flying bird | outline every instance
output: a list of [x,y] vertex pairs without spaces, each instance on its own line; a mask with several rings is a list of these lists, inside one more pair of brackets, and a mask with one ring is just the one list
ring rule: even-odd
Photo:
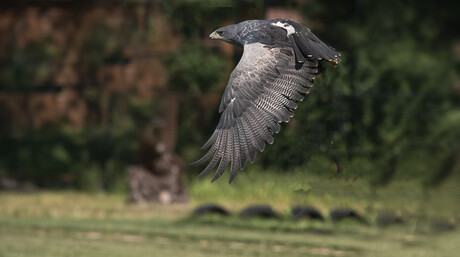
[[201,165],[211,160],[198,177],[205,176],[218,165],[212,182],[219,178],[230,163],[230,176],[229,183],[231,183],[239,171],[244,169],[248,160],[253,164],[257,150],[263,152],[265,145],[274,143],[274,135],[280,131],[280,123],[289,121],[298,105],[309,93],[315,78],[319,72],[318,66],[321,61],[330,62],[334,67],[340,62],[339,53],[324,43],[307,28],[295,21],[283,19],[273,20],[249,20],[219,28],[210,34],[210,39],[222,40],[231,44],[243,47],[243,54],[239,62],[232,72],[220,103],[219,110],[221,114],[217,127],[208,141],[203,145],[202,150],[209,148],[208,152],[200,159],[192,164]]

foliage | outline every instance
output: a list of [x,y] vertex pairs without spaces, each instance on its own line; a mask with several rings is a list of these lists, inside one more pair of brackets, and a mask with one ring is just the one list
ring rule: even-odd
[[53,75],[56,71],[58,67],[58,62],[63,55],[63,50],[58,48],[51,42],[46,41],[44,42],[31,42],[21,48],[15,46],[10,49],[6,49],[0,53],[0,89],[5,91],[20,92],[27,92],[32,91],[34,87],[46,85],[47,86],[52,83]]
[[0,152],[5,170],[16,171],[9,176],[25,181],[34,182],[39,186],[59,188],[71,186],[91,191],[103,189],[112,189],[119,188],[116,181],[120,176],[124,177],[126,165],[135,161],[136,135],[134,131],[127,131],[122,134],[115,135],[110,130],[98,129],[90,129],[79,131],[53,130],[18,133],[14,135],[3,135],[0,139],[1,144]]
[[137,39],[136,30],[133,30],[134,26],[131,21],[124,20],[120,26],[116,27],[110,26],[102,22],[95,25],[86,36],[80,50],[82,54],[81,59],[83,60],[79,63],[80,69],[84,69],[85,74],[91,75],[99,68],[105,64],[123,64],[123,51],[125,47]]
[[117,104],[111,108],[113,118],[109,124],[99,124],[80,129],[70,129],[66,125],[35,130],[26,130],[11,132],[6,132],[0,135],[0,171],[9,171],[8,176],[22,181],[31,182],[40,187],[63,188],[73,187],[79,189],[90,191],[104,190],[111,191],[126,191],[126,170],[127,166],[136,162],[138,139],[138,128],[152,123],[156,113],[156,108],[154,102],[147,100],[143,100],[132,97],[128,98],[116,99]]
[[[383,1],[340,1],[330,0],[301,2],[299,8],[308,19],[308,26],[326,42],[337,48],[342,54],[342,62],[336,70],[325,65],[323,74],[316,80],[315,86],[305,102],[300,103],[294,119],[282,129],[275,139],[276,143],[268,147],[258,158],[263,167],[291,171],[297,167],[318,167],[310,172],[325,172],[325,168],[337,172],[339,176],[368,178],[372,189],[388,185],[395,177],[406,178],[418,177],[425,186],[438,184],[457,170],[456,161],[459,152],[453,147],[441,147],[446,143],[460,140],[455,124],[443,120],[450,119],[448,114],[459,107],[452,85],[455,71],[455,61],[446,45],[454,45],[454,34],[449,25],[457,17],[453,3],[438,6],[428,1],[417,2]],[[173,8],[176,12],[175,21],[187,37],[196,37],[207,27],[201,19],[213,6],[195,5],[197,16],[190,21],[187,15],[177,15],[193,9],[186,9],[192,2],[184,1]],[[196,154],[189,154],[191,146],[212,133],[206,129],[195,127],[194,142],[188,135],[178,147],[182,154],[196,158]],[[189,135],[191,119],[197,120],[196,105],[182,111],[181,121],[184,125],[178,133]],[[320,167],[312,162],[317,155],[324,164]],[[215,124],[220,116],[216,113],[207,124]],[[203,88],[201,92],[213,89]],[[218,22],[212,18],[211,23]],[[188,79],[195,82],[199,79]]]
[[[264,8],[271,4],[294,6],[306,17],[305,22],[319,37],[342,52],[342,62],[336,69],[326,65],[306,101],[300,103],[294,119],[283,127],[274,144],[258,155],[258,162],[264,168],[283,171],[308,168],[310,173],[322,173],[356,179],[366,177],[373,188],[387,185],[395,178],[418,177],[426,189],[436,187],[459,170],[458,164],[459,148],[454,142],[460,141],[459,96],[453,92],[453,80],[458,79],[459,59],[452,56],[451,49],[458,37],[454,24],[458,23],[458,3],[450,1],[364,1],[278,1],[215,1],[192,0],[188,1],[162,1],[158,6],[183,42],[179,49],[165,58],[168,85],[182,96],[180,108],[177,151],[189,160],[198,156],[198,148],[211,133],[219,118],[217,111],[218,94],[225,86],[228,73],[233,64],[228,56],[224,58],[217,48],[203,43],[211,30],[240,19],[262,18]],[[36,182],[40,185],[59,187],[63,176],[72,175],[71,186],[89,190],[107,189],[123,190],[124,168],[135,160],[138,129],[152,123],[158,114],[155,101],[138,99],[130,94],[107,94],[100,85],[103,79],[98,72],[106,65],[123,65],[127,46],[135,46],[140,34],[153,32],[136,30],[134,20],[96,24],[81,43],[77,71],[84,86],[78,90],[90,110],[86,128],[69,130],[65,121],[48,129],[13,131],[4,128],[0,137],[0,174]],[[48,40],[26,44],[20,48],[10,44],[0,54],[0,88],[27,94],[31,89],[53,83],[53,76],[67,49],[59,49]],[[138,11],[149,6],[138,4]],[[238,49],[233,56],[238,59]]]
[[224,0],[216,0],[212,1],[200,0],[184,0],[182,1],[164,1],[162,5],[165,13],[169,20],[185,39],[207,38],[210,29],[214,29],[226,22],[230,22],[242,15],[242,11],[247,12],[245,19],[256,19],[263,15],[264,5],[264,0],[248,0],[244,1]]
[[214,87],[219,84],[226,70],[225,67],[225,62],[220,54],[214,53],[207,51],[201,46],[197,44],[188,44],[183,46],[180,50],[169,55],[165,63],[168,71],[169,79],[169,86],[176,91],[184,93],[201,93],[213,90]]
[[[56,73],[61,69],[60,64],[68,61],[66,48],[54,43],[53,39],[31,40],[23,47],[16,46],[15,39],[9,40],[8,48],[0,53],[0,90],[32,96],[32,93],[60,93],[60,90],[48,92],[48,89],[68,87],[87,105],[89,111],[83,128],[71,128],[65,119],[58,123],[35,130],[30,126],[14,131],[5,125],[0,136],[0,175],[5,176],[42,187],[59,188],[73,188],[90,191],[106,190],[111,191],[126,191],[126,166],[135,162],[137,149],[137,128],[153,122],[156,112],[155,103],[151,100],[140,99],[131,94],[125,95],[109,92],[104,85],[106,77],[101,76],[101,69],[116,65],[122,66],[130,61],[125,55],[127,46],[136,42],[138,35],[132,20],[126,19],[120,21],[118,16],[113,19],[98,20],[89,19],[93,24],[74,38],[81,41],[74,43],[78,57],[75,62],[71,61],[77,85],[56,85]],[[29,112],[31,116],[30,108],[24,108],[24,112]],[[26,105],[30,98],[25,98]],[[61,99],[57,94],[55,99]]]
[[450,112],[459,108],[458,96],[454,95],[452,78],[455,71],[454,61],[446,44],[453,45],[452,36],[445,28],[454,16],[437,17],[437,12],[425,12],[431,8],[439,12],[444,9],[426,1],[420,4],[405,3],[398,1],[344,1],[309,1],[302,8],[311,21],[312,30],[342,53],[342,62],[337,69],[328,69],[316,82],[315,87],[305,103],[301,103],[296,113],[295,124],[282,131],[275,142],[262,157],[265,164],[278,166],[284,169],[306,164],[313,153],[322,153],[335,161],[339,160],[345,167],[344,171],[350,175],[364,173],[351,169],[353,161],[363,157],[374,165],[358,167],[371,177],[370,181],[373,187],[386,185],[401,167],[413,167],[405,171],[399,176],[414,177],[435,172],[446,156],[458,155],[458,150],[444,148],[444,153],[433,155],[430,149],[438,148],[448,140],[460,141],[457,124],[443,119],[452,119]]
[[207,1],[199,0],[193,0],[189,1],[164,1],[163,4],[164,12],[169,20],[185,39],[205,37],[203,28],[206,27],[210,24],[215,24],[221,22],[226,19],[229,19],[234,10],[234,2],[230,0]]

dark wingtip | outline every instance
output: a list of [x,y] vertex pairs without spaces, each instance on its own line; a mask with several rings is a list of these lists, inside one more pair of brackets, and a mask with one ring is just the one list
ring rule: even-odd
[[229,182],[230,185],[236,177],[236,174],[232,175],[230,175]]
[[213,177],[211,181],[211,183],[215,182],[221,175],[217,173],[213,176]]
[[195,161],[188,164],[191,166],[198,166],[202,164],[199,162],[200,160]]
[[201,172],[200,174],[196,176],[197,179],[201,179],[202,178],[208,174],[208,172]]
[[203,156],[203,157],[196,161],[189,163],[189,165],[193,166],[197,166],[201,165],[205,163],[209,160],[210,157],[206,155]]

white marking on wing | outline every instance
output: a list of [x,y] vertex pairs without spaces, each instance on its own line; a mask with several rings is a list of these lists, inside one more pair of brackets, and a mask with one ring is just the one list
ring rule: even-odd
[[283,23],[279,21],[275,23],[271,23],[271,25],[277,26],[282,28],[286,30],[287,32],[287,36],[288,36],[295,33],[296,32],[294,27],[291,25],[287,23]]

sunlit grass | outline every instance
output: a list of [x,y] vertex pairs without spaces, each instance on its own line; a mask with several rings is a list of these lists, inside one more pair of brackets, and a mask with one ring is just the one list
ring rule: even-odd
[[198,180],[191,184],[189,189],[191,194],[192,205],[210,202],[219,203],[231,209],[238,210],[249,204],[269,204],[278,211],[284,212],[294,205],[310,205],[316,207],[325,214],[333,208],[352,208],[364,214],[375,215],[379,211],[386,211],[401,215],[417,217],[423,214],[435,217],[459,217],[460,207],[456,202],[460,197],[460,181],[454,178],[446,182],[439,188],[432,191],[429,198],[423,193],[417,180],[397,180],[387,186],[377,190],[375,198],[371,193],[368,182],[364,179],[358,178],[345,178],[337,176],[323,176],[313,175],[304,170],[299,170],[283,173],[268,171],[250,167],[247,171],[240,173],[235,181],[229,187],[226,175],[211,184],[208,178]]
[[0,217],[39,217],[58,218],[62,217],[81,218],[136,218],[140,219],[159,218],[176,218],[187,216],[195,206],[205,203],[216,203],[222,205],[235,213],[250,204],[269,204],[279,213],[289,215],[289,209],[295,205],[310,205],[316,207],[326,216],[331,209],[338,208],[351,208],[374,219],[378,211],[388,211],[406,217],[419,217],[423,215],[436,218],[451,219],[459,220],[460,206],[456,203],[460,196],[460,182],[456,179],[451,179],[438,189],[431,192],[428,198],[424,195],[416,181],[396,181],[379,190],[376,198],[372,198],[367,181],[360,179],[346,179],[338,177],[323,177],[309,174],[305,171],[299,170],[291,172],[279,173],[271,171],[264,171],[257,168],[249,168],[248,171],[242,172],[232,184],[228,185],[228,179],[225,175],[214,183],[210,183],[209,179],[192,180],[188,187],[191,202],[187,204],[181,204],[168,206],[156,205],[133,205],[127,203],[127,196],[122,194],[86,193],[71,191],[41,191],[30,193],[0,193]]
[[[440,218],[458,224],[460,210],[457,201],[459,197],[459,180],[452,179],[436,190],[426,199],[416,181],[397,181],[378,191],[378,197],[372,199],[366,180],[314,175],[302,170],[280,173],[251,168],[241,174],[233,184],[229,185],[225,175],[215,183],[210,183],[208,179],[194,180],[188,185],[191,202],[187,204],[173,205],[133,205],[126,202],[126,194],[87,193],[71,191],[42,191],[27,193],[0,193],[0,257],[7,256],[137,256],[142,255],[155,256],[328,256],[456,256],[456,244],[460,237],[459,231],[435,233],[430,230],[430,219]],[[355,209],[370,221],[369,225],[350,222],[336,224],[329,221],[293,220],[289,210],[295,204],[311,205],[317,208],[327,217],[330,210],[339,207],[349,207]],[[271,220],[255,219],[242,219],[236,214],[248,204],[269,204],[282,216],[278,219]],[[200,218],[189,216],[195,206],[209,202],[220,204],[233,213],[230,217],[211,216]],[[381,210],[388,210],[405,218],[406,224],[383,229],[374,224],[376,213]]]
[[0,209],[0,217],[28,218],[29,217],[60,218],[136,218],[146,219],[160,217],[165,219],[172,218],[186,214],[189,208],[187,205],[174,205],[170,206],[156,205],[137,205],[129,204],[126,200],[126,196],[121,194],[89,193],[70,191],[41,191],[30,193],[0,193],[0,202],[3,206]]
[[211,217],[207,218],[192,218],[171,220],[153,219],[102,219],[96,218],[86,219],[64,218],[0,218],[0,256],[137,256],[141,255],[154,256],[307,256],[455,256],[457,243],[460,236],[459,231],[437,234],[415,233],[406,227],[383,229],[355,224],[341,225],[313,223],[308,221],[243,219],[235,217]]

